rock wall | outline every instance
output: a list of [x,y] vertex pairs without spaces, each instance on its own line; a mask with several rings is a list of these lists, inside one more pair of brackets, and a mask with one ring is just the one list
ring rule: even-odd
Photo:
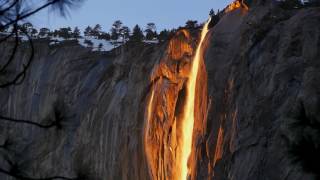
[[[56,46],[48,46],[48,42],[35,42],[37,51],[31,67],[28,71],[26,78],[21,85],[1,90],[1,115],[47,124],[58,115],[62,116],[61,128],[54,127],[47,129],[40,128],[27,124],[23,124],[1,121],[0,128],[1,144],[8,140],[11,144],[5,148],[1,148],[0,164],[3,169],[9,170],[13,168],[13,164],[17,166],[17,173],[25,177],[42,178],[58,176],[87,179],[149,179],[148,171],[145,158],[143,145],[144,111],[146,104],[146,97],[150,88],[150,75],[155,63],[161,55],[161,47],[157,47],[145,45],[136,45],[134,49],[122,48],[120,55],[116,56],[96,53],[72,43],[66,43]],[[22,60],[28,58],[28,53],[22,50],[16,55]],[[5,175],[0,173],[0,179],[10,179]],[[4,53],[8,53],[6,48]],[[11,69],[15,69],[15,65]]]
[[[281,179],[314,179],[315,177],[302,171],[300,166],[293,163],[288,154],[288,146],[293,142],[294,138],[288,130],[289,125],[292,120],[301,118],[301,109],[306,109],[308,121],[319,122],[319,89],[320,27],[320,17],[319,8],[312,8],[290,11],[284,11],[279,9],[262,6],[258,6],[245,13],[239,9],[228,14],[210,31],[212,35],[206,55],[205,61],[208,74],[208,87],[210,102],[205,138],[198,147],[196,151],[203,152],[203,156],[197,159],[198,164],[197,179],[216,179],[257,180],[270,179],[274,180]],[[308,133],[307,129],[301,133]]]

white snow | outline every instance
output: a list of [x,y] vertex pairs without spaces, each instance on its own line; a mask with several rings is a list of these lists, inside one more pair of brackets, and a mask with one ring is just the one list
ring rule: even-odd
[[[53,36],[55,37],[51,37],[50,40],[55,41],[61,42],[67,40],[61,37],[59,37]],[[74,40],[72,39],[67,39],[70,40]]]
[[144,40],[143,42],[147,43],[148,44],[158,44],[159,42],[159,40],[155,39],[153,40]]
[[[49,45],[56,45],[64,41],[65,41],[65,39],[61,37],[57,37],[55,36],[50,38],[50,42]],[[70,40],[75,40],[73,39],[67,39]]]
[[[86,37],[82,38],[79,38],[78,41],[81,46],[88,47],[88,44],[84,43],[85,41],[86,40],[91,41],[93,43],[92,47],[92,51],[110,51],[115,48],[119,46],[119,45],[114,44],[112,41],[108,41],[94,38],[95,37]],[[101,43],[102,45],[101,49],[99,49],[99,46]]]
[[[64,41],[69,40],[77,40],[80,46],[92,48],[92,51],[110,51],[114,49],[127,42],[129,40],[123,41],[122,37],[117,40],[108,40],[110,41],[94,38],[96,37],[87,36],[76,39],[77,38],[72,38],[66,39],[61,37],[55,36],[54,37],[50,37],[50,41],[49,45],[55,45],[59,44]],[[159,40],[155,39],[151,40],[145,40],[142,42],[149,44],[155,44],[159,43]],[[19,35],[19,36],[22,41],[28,41],[28,37],[24,35]],[[92,46],[90,46],[84,42],[87,40],[92,42]],[[0,34],[5,35],[10,34],[8,33],[0,33]],[[42,37],[37,37],[40,38],[44,38],[48,36],[40,36]],[[99,47],[100,44],[102,44],[102,47]],[[33,37],[33,39],[36,39],[36,37]]]
[[[69,40],[77,40],[79,44],[80,45],[84,47],[88,47],[92,48],[92,51],[110,51],[119,46],[119,43],[113,41],[109,41],[100,39],[97,39],[93,37],[87,36],[76,39],[74,38],[65,39],[60,37],[53,37],[49,40],[51,40],[50,45],[53,45],[58,44],[64,41]],[[90,46],[84,42],[87,40],[92,42],[92,46]],[[102,47],[100,49],[99,46],[101,43],[102,45]]]

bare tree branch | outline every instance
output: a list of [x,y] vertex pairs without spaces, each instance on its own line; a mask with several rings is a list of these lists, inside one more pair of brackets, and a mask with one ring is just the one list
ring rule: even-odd
[[51,5],[52,5],[59,2],[60,1],[62,0],[53,0],[37,8],[36,9],[25,14],[22,14],[15,19],[16,20],[11,20],[11,21],[4,25],[3,24],[3,28],[9,27],[10,26],[16,23],[17,23],[22,20],[29,17],[34,14],[50,6]]
[[0,11],[0,16],[4,14],[4,13],[8,11],[12,8],[17,4],[19,0],[15,0],[12,4],[5,8],[1,10]]
[[17,81],[22,81],[25,77],[26,72],[34,58],[34,50],[35,52],[34,46],[32,40],[32,39],[28,34],[27,32],[23,31],[23,32],[28,38],[29,43],[31,48],[31,54],[29,59],[27,63],[23,65],[23,70],[19,73],[16,75],[14,79],[10,81],[0,85],[0,88],[5,88],[9,86],[14,85],[21,84]]
[[17,28],[17,24],[15,24],[14,27],[15,31],[14,29],[15,35],[15,44],[13,50],[9,59],[1,68],[0,71],[0,73],[3,73],[5,70],[13,60],[15,56],[19,43],[19,38]]

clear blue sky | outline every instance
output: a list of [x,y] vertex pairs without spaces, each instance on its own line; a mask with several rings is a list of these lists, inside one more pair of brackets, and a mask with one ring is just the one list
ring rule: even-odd
[[31,21],[37,28],[46,27],[52,29],[69,26],[72,27],[78,26],[82,30],[88,25],[93,26],[99,23],[104,31],[108,31],[114,21],[119,19],[126,25],[132,28],[135,24],[139,24],[141,27],[145,27],[145,23],[152,22],[156,23],[158,31],[167,28],[171,29],[185,24],[186,21],[190,19],[201,22],[205,21],[211,8],[215,10],[223,8],[233,0],[86,0],[80,8],[71,11],[70,17],[64,18],[60,17],[55,13],[48,13],[46,10],[32,17]]

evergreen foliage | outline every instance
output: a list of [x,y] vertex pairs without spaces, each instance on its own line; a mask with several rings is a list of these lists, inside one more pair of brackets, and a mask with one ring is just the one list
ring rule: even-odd
[[113,24],[111,30],[111,39],[114,40],[118,40],[121,35],[122,24],[123,24],[120,20],[116,20]]
[[190,29],[195,29],[198,25],[197,26],[198,21],[194,20],[188,20],[185,25],[185,28]]
[[142,30],[139,26],[140,25],[135,25],[133,29],[133,32],[130,38],[130,41],[133,42],[143,42],[141,41],[145,38],[144,37]]
[[80,38],[81,37],[81,33],[79,28],[77,27],[75,27],[73,31],[72,36],[74,38]]
[[84,35],[87,36],[91,36],[92,34],[92,28],[89,26],[87,26],[84,31]]
[[41,37],[48,36],[50,35],[50,30],[47,28],[42,28],[39,30],[39,34],[37,34]]
[[155,23],[148,23],[145,30],[146,35],[146,39],[149,40],[154,40],[152,39],[157,38],[156,26]]

